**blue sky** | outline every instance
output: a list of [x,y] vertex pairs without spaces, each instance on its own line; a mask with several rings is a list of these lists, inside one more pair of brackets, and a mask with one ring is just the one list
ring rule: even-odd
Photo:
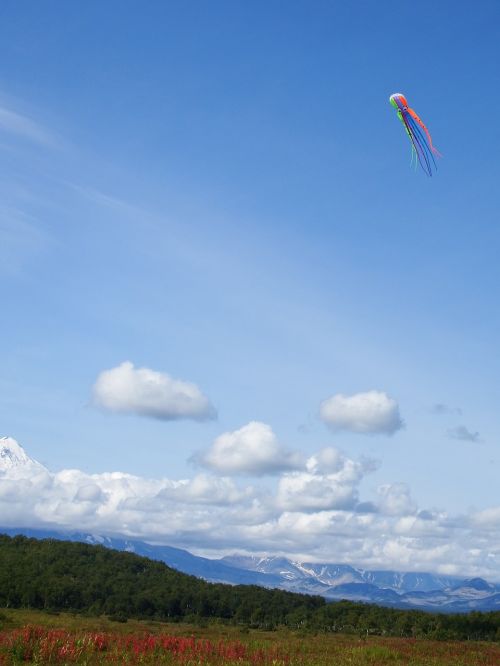
[[[376,459],[378,467],[356,479],[358,498],[373,503],[380,487],[405,484],[418,508],[452,516],[492,515],[489,532],[498,533],[499,354],[498,177],[499,33],[500,6],[494,1],[468,7],[449,2],[211,2],[88,2],[77,5],[60,1],[40,3],[3,2],[0,11],[0,294],[3,316],[0,351],[0,434],[12,436],[52,472],[73,468],[95,475],[115,470],[147,479],[187,479],[199,473],[199,461],[222,433],[234,433],[254,421],[270,427],[282,451],[306,458],[329,446],[353,461]],[[217,419],[155,418],[136,408],[107,409],[92,391],[102,373],[126,362],[193,384],[217,411]],[[320,404],[334,395],[357,396],[373,390],[396,402],[404,427],[361,434],[352,427],[329,427],[320,416]],[[427,125],[444,157],[433,179],[410,169],[410,145],[387,99],[392,92],[403,92]],[[238,483],[258,484],[270,494],[277,478],[241,468]],[[238,546],[256,550],[273,547],[247,535]],[[189,545],[204,549],[204,534]],[[223,472],[211,466],[212,481]],[[472,555],[462,568],[476,566]]]

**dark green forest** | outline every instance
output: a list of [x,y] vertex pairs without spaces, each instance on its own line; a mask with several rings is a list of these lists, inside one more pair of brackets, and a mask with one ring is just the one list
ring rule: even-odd
[[37,540],[22,536],[10,537],[0,534],[0,608],[30,608],[51,611],[67,611],[97,616],[104,614],[122,621],[131,618],[194,623],[222,622],[269,630],[282,626],[306,632],[331,632],[446,639],[500,640],[500,612],[445,615],[395,609],[350,602],[327,602],[323,597],[298,594],[246,585],[234,586],[210,583],[179,572],[162,563],[129,553],[114,551],[101,546],[54,540]]

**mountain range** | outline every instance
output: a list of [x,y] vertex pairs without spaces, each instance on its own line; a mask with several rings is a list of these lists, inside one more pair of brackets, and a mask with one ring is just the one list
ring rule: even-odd
[[19,534],[40,539],[50,538],[96,544],[120,551],[132,552],[162,562],[182,572],[196,576],[210,582],[256,585],[268,588],[276,588],[300,593],[320,595],[330,600],[350,600],[403,609],[415,609],[451,613],[461,613],[473,611],[500,611],[500,585],[489,583],[481,578],[466,579],[425,573],[365,570],[344,564],[325,564],[298,562],[282,557],[258,557],[235,555],[217,559],[211,559],[197,556],[185,550],[169,546],[155,545],[121,536],[112,537],[85,533],[69,533],[37,529],[0,527],[0,532],[12,536]]

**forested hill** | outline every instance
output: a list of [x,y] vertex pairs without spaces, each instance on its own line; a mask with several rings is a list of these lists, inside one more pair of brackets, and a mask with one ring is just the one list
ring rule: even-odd
[[268,629],[281,625],[303,630],[349,632],[422,637],[500,640],[500,612],[484,613],[473,612],[467,615],[439,615],[418,611],[398,610],[348,602],[327,603],[323,597],[303,595],[253,586],[212,584],[172,569],[163,563],[125,552],[114,551],[101,546],[47,539],[39,540],[21,536],[11,537],[0,535],[0,607],[40,609],[83,612],[94,615],[106,614],[119,619],[130,617],[177,621],[215,620]]
[[177,571],[160,562],[130,553],[111,550],[102,546],[54,540],[37,540],[21,536],[11,537],[0,535],[0,607],[28,607],[42,609],[87,611],[93,614],[123,615],[130,617],[156,617],[162,619],[178,619],[199,617],[229,619],[246,622],[285,624],[290,616],[307,617],[326,604],[324,598],[267,589],[255,586],[234,586],[210,583]]

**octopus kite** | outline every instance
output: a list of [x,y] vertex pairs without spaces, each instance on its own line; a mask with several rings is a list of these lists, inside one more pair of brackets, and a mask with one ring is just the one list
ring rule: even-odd
[[434,156],[441,157],[439,151],[433,146],[431,136],[427,128],[413,109],[408,106],[408,103],[404,95],[400,93],[396,93],[391,95],[389,100],[392,106],[396,107],[398,117],[403,124],[412,144],[412,164],[418,162],[424,171],[428,176],[432,176],[432,172],[433,168],[437,170],[436,162]]

